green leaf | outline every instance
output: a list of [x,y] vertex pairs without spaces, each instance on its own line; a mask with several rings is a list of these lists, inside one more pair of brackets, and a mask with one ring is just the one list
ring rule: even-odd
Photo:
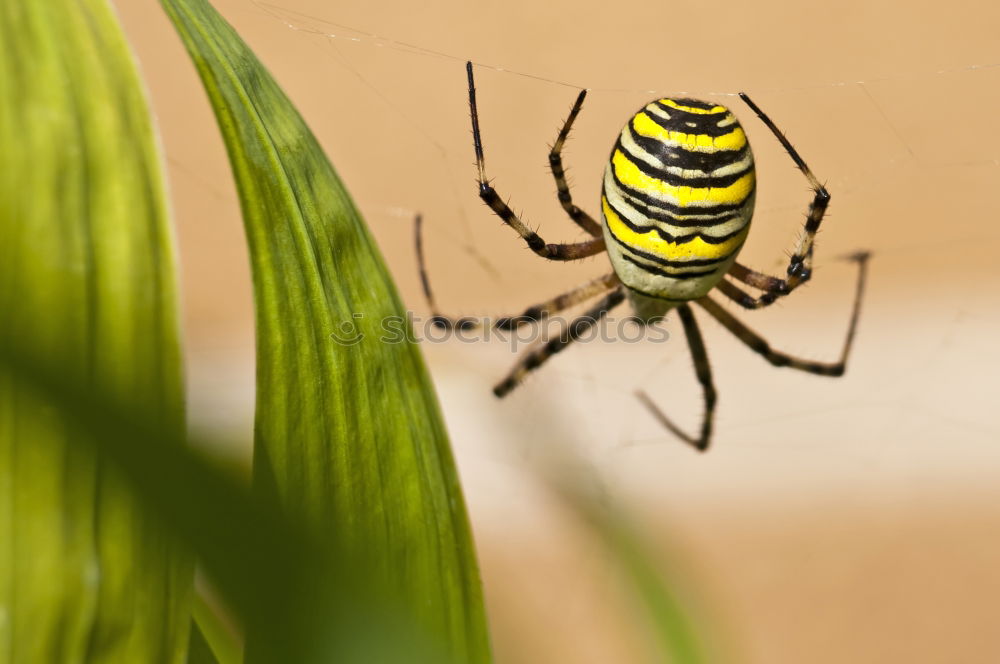
[[200,592],[195,594],[193,609],[192,645],[188,664],[239,664],[242,660],[242,649],[234,634]]
[[[193,58],[219,122],[238,186],[253,271],[256,309],[258,378],[254,479],[257,490],[277,495],[288,512],[302,516],[314,532],[335,535],[340,546],[367,561],[420,627],[441,641],[454,660],[468,663],[491,660],[480,584],[465,507],[439,409],[419,351],[409,338],[406,314],[373,239],[311,132],[281,90],[237,35],[204,0],[161,0]],[[248,635],[248,659],[256,659],[253,633]]]
[[[187,664],[221,664],[221,661],[216,656],[208,642],[207,638],[199,628],[198,623],[193,621],[191,631],[191,639],[189,647]],[[238,659],[233,662],[242,661]]]
[[[0,4],[0,317],[0,346],[25,337],[62,372],[83,376],[86,387],[127,396],[163,431],[183,432],[183,402],[171,244],[159,166],[147,105],[120,30],[105,0],[6,0]],[[0,662],[182,662],[187,647],[192,568],[189,556],[138,508],[116,474],[81,443],[82,433],[59,411],[0,375]]]
[[[283,514],[275,502],[249,490],[228,470],[222,470],[193,450],[216,447],[209,441],[195,441],[186,446],[182,433],[161,426],[148,405],[129,395],[116,395],[105,385],[95,384],[82,369],[69,368],[35,342],[39,331],[20,328],[16,334],[5,334],[0,342],[0,381],[22,400],[35,400],[76,435],[74,441],[81,450],[95,450],[103,470],[121,478],[121,499],[134,501],[148,519],[158,521],[194,551],[220,594],[259,642],[264,662],[443,662],[448,658],[421,629],[409,608],[385,593],[366,558],[349,555],[344,549],[310,536]],[[214,653],[235,657],[214,628],[211,637]],[[210,623],[196,605],[194,612],[203,628]]]
[[589,472],[570,477],[564,470],[548,472],[549,483],[584,521],[589,524],[631,584],[641,604],[643,616],[658,644],[662,658],[674,664],[704,664],[711,661],[691,615],[690,608],[679,596],[676,576],[672,580],[661,561],[656,560],[651,550],[625,514],[600,493],[596,479]]
[[148,406],[127,395],[115,395],[104,385],[94,384],[82,370],[67,369],[36,344],[28,329],[19,335],[5,335],[0,346],[0,379],[16,390],[20,399],[34,399],[77,434],[78,449],[96,451],[102,467],[121,477],[121,497],[137,504],[149,520],[155,520],[191,546],[222,597],[258,639],[268,662],[443,661],[403,610],[379,592],[366,561],[345,555],[342,549],[327,547],[302,531],[281,514],[276,504],[251,493],[248,487],[191,449],[208,446],[205,440],[186,445],[182,433],[158,425]]

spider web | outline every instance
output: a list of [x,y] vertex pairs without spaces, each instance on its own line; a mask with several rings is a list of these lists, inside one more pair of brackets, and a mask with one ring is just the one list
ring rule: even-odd
[[[429,271],[442,309],[460,316],[515,312],[608,270],[604,256],[574,264],[551,264],[532,255],[477,199],[463,64],[475,60],[487,168],[498,190],[549,242],[580,239],[555,197],[545,155],[580,86],[591,90],[565,154],[577,203],[594,214],[605,159],[624,118],[657,94],[690,95],[731,105],[748,131],[758,164],[759,194],[753,230],[740,261],[779,274],[799,231],[810,194],[804,180],[773,138],[732,95],[745,90],[779,125],[834,197],[817,244],[815,279],[794,296],[762,312],[731,311],[782,350],[819,360],[837,357],[847,320],[855,271],[837,257],[861,248],[874,252],[861,323],[847,375],[835,380],[772,368],[706,316],[699,316],[719,393],[713,449],[698,456],[652,421],[632,396],[639,385],[688,431],[698,427],[702,399],[678,324],[670,319],[668,343],[585,343],[561,353],[503,402],[488,390],[515,361],[508,343],[424,343],[452,437],[480,549],[498,661],[639,661],[636,651],[608,645],[619,613],[605,589],[588,596],[586,587],[608,580],[590,539],[568,529],[531,471],[539,457],[586,456],[618,499],[639,506],[651,535],[687,538],[695,585],[730,614],[708,624],[713,640],[737,624],[748,656],[724,661],[784,662],[987,661],[1000,652],[988,622],[996,593],[996,481],[1000,471],[1000,426],[994,417],[1000,359],[1000,199],[1000,7],[967,0],[929,7],[850,0],[830,7],[770,0],[756,3],[573,3],[512,0],[502,3],[325,3],[320,0],[212,0],[276,76],[314,129],[375,233],[410,309],[426,315],[413,248],[413,215],[424,214]],[[205,134],[188,141],[166,140],[184,259],[212,266],[213,279],[186,278],[188,304],[218,284],[219,301],[246,290],[241,330],[252,326],[239,218],[223,149],[211,160],[204,157]],[[204,314],[189,329],[190,364],[192,416],[197,425],[250,434],[252,418],[252,338],[214,365],[204,357],[235,346],[228,328]],[[194,75],[180,105],[159,113],[166,135],[202,94]],[[182,227],[188,217],[204,230],[229,219],[228,235],[204,238]],[[149,20],[131,1],[119,7],[139,24]],[[184,191],[204,193],[185,215]],[[213,128],[207,109],[188,125]],[[153,44],[144,65],[163,57]],[[215,316],[218,300],[201,307]]]
[[[412,246],[412,219],[419,210],[426,218],[429,267],[442,309],[459,315],[512,313],[608,270],[603,256],[574,265],[551,265],[532,256],[476,199],[462,65],[467,55],[475,61],[488,171],[499,191],[549,241],[572,241],[579,234],[558,206],[544,156],[579,87],[588,87],[588,98],[566,152],[575,200],[593,213],[606,153],[624,118],[654,95],[708,97],[731,106],[742,117],[757,155],[760,186],[755,225],[742,259],[757,268],[781,273],[809,200],[807,185],[773,139],[734,97],[744,89],[770,114],[833,193],[834,202],[819,238],[815,279],[793,298],[764,312],[735,312],[780,349],[818,359],[835,358],[847,322],[853,269],[836,258],[861,247],[875,253],[859,336],[847,378],[834,381],[773,369],[701,316],[720,397],[712,463],[739,465],[792,453],[790,465],[815,463],[813,450],[848,446],[845,464],[878,464],[904,457],[913,468],[941,467],[941,438],[964,441],[945,456],[957,474],[1000,469],[1000,455],[990,452],[991,465],[964,463],[983,454],[985,443],[1000,439],[1000,426],[987,417],[990,379],[983,368],[1000,360],[995,345],[1000,207],[994,194],[1000,171],[1000,53],[995,38],[966,34],[965,48],[915,50],[921,30],[933,28],[934,17],[915,23],[913,40],[899,39],[904,55],[876,60],[818,48],[800,55],[807,63],[755,70],[737,62],[738,47],[688,58],[689,39],[677,48],[684,65],[663,70],[620,53],[623,65],[574,49],[608,34],[595,25],[572,37],[546,30],[559,23],[554,9],[513,6],[511,11],[534,12],[541,28],[525,21],[513,34],[505,14],[449,8],[451,25],[429,7],[429,18],[395,16],[388,10],[332,10],[306,0],[233,2],[233,14],[275,43],[269,63],[321,138],[371,224],[412,310],[425,315]],[[555,358],[513,396],[497,404],[488,389],[514,361],[507,344],[426,344],[455,438],[489,439],[509,455],[509,440],[520,440],[523,455],[554,439],[582,445],[608,465],[684,463],[689,454],[637,406],[631,392],[639,384],[690,431],[697,428],[701,399],[679,327],[668,345],[588,343]],[[799,40],[762,22],[758,28],[790,49]],[[820,31],[812,41],[830,45],[837,36]]]

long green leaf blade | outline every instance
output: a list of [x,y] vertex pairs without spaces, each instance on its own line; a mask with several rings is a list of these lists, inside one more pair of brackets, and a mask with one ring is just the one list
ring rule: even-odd
[[[31,335],[7,335],[0,344],[0,378],[17,388],[20,398],[35,396],[77,433],[81,449],[90,449],[123,479],[122,485],[147,516],[157,521],[192,549],[220,597],[264,647],[264,662],[399,662],[437,664],[448,659],[414,622],[412,616],[391,597],[381,593],[365,560],[350,556],[307,534],[274,503],[252,491],[229,469],[224,469],[195,450],[217,447],[217,441],[194,440],[186,446],[183,433],[159,426],[143,404],[95,384],[82,372],[68,369],[39,350]],[[237,658],[235,645],[215,633],[212,657]],[[193,613],[203,629],[210,621],[196,607]]]
[[[449,445],[429,379],[417,348],[402,332],[408,328],[403,307],[370,234],[309,129],[275,82],[235,33],[204,0],[161,0],[194,60],[219,121],[239,189],[254,276],[258,349],[257,415],[254,477],[259,490],[276,493],[289,511],[303,515],[314,530],[335,533],[340,543],[365,559],[401,596],[411,615],[426,631],[441,640],[456,661],[482,662],[490,659],[481,590],[466,514]],[[248,653],[253,660],[253,635],[249,635]]]
[[192,609],[194,623],[192,627],[192,649],[189,655],[189,664],[196,664],[195,659],[206,664],[239,664],[242,660],[242,649],[227,626],[201,593],[195,593]]
[[[147,106],[119,26],[104,0],[8,0],[0,4],[0,336],[0,344],[24,336],[66,372],[83,375],[90,386],[129,396],[163,430],[183,431],[183,403],[171,243],[158,160]],[[190,558],[137,508],[115,475],[80,443],[81,434],[57,411],[0,376],[0,662],[183,662],[189,626]]]
[[625,514],[600,493],[596,479],[589,472],[572,476],[562,471],[549,471],[549,483],[567,503],[593,530],[630,583],[641,606],[641,613],[657,643],[661,659],[674,664],[706,664],[714,659],[692,616],[690,607],[681,599],[677,590],[677,579],[667,576],[661,562],[655,559],[653,551]]

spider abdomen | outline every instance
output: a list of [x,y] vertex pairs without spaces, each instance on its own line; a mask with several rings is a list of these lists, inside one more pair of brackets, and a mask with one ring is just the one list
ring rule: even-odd
[[702,297],[719,282],[735,260],[747,236],[753,212],[755,193],[755,172],[752,152],[741,125],[729,110],[723,106],[690,99],[659,99],[648,104],[627,121],[612,151],[602,186],[602,207],[606,245],[615,271],[625,286],[646,296],[679,302]]

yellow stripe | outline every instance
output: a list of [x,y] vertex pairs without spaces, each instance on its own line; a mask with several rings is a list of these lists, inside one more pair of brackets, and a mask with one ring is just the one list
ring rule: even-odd
[[737,236],[718,244],[707,243],[699,237],[683,243],[667,242],[654,230],[644,233],[638,233],[627,226],[610,206],[605,196],[601,198],[604,215],[611,233],[628,246],[668,260],[701,260],[720,259],[737,250],[744,241],[749,230],[749,224]]
[[680,144],[691,150],[705,152],[714,152],[718,150],[738,150],[744,147],[748,141],[741,127],[736,127],[732,132],[716,137],[704,134],[690,134],[665,129],[655,122],[643,111],[633,117],[633,126],[637,133],[646,137],[665,142]]
[[696,114],[718,114],[728,112],[728,110],[725,106],[717,105],[710,109],[705,109],[687,106],[668,98],[664,98],[659,100],[661,104],[686,112]]
[[662,197],[667,197],[682,206],[694,203],[721,204],[738,204],[746,199],[754,186],[755,178],[753,170],[749,171],[728,187],[705,187],[675,186],[650,176],[643,172],[620,150],[616,150],[612,158],[615,174],[622,183],[633,189]]

